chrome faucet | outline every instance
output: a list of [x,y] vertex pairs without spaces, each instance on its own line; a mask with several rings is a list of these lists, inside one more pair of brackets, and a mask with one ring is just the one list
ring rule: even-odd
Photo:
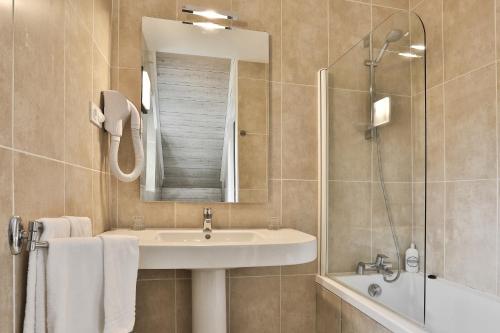
[[384,276],[392,275],[393,271],[391,270],[392,266],[392,264],[385,261],[385,260],[389,258],[389,257],[383,254],[377,254],[377,255],[376,259],[374,263],[371,263],[359,262],[357,266],[356,273],[356,274],[360,275],[364,275],[366,271],[376,271]]
[[211,208],[204,208],[203,213],[204,220],[203,223],[203,232],[204,236],[206,239],[210,239],[211,238],[212,228],[212,212]]

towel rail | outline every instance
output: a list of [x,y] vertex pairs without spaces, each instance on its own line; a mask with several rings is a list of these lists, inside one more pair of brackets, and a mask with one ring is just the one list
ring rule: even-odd
[[10,250],[12,255],[19,255],[22,251],[23,245],[23,241],[26,240],[26,251],[34,251],[40,248],[48,248],[48,242],[39,241],[41,234],[43,231],[43,223],[39,221],[30,221],[28,225],[28,231],[25,230],[22,224],[22,218],[18,216],[11,216],[9,223],[8,234]]

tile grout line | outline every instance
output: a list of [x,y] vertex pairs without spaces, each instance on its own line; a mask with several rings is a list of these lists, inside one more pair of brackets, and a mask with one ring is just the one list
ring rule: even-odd
[[[496,258],[495,263],[496,269],[495,282],[495,287],[496,295],[498,295],[499,267],[499,252],[498,254],[499,246],[499,239],[498,235],[499,231],[499,183],[497,179],[496,184],[496,233],[495,242],[496,246],[495,257]],[[498,64],[496,61],[495,66],[495,109],[496,143],[496,175],[498,180],[499,172],[499,167],[498,165],[499,159],[498,155],[499,147],[498,141],[499,137],[498,129],[499,131],[498,122]],[[493,10],[495,26],[494,25],[495,55],[495,62],[498,56],[497,45],[497,12],[496,14],[497,6],[497,1],[493,1]]]
[[[283,226],[283,193],[284,181],[283,183],[284,176],[283,153],[283,149],[284,145],[283,142],[284,134],[283,136],[284,128],[283,118],[284,106],[284,79],[283,56],[283,49],[284,41],[283,32],[284,28],[283,21],[283,13],[284,9],[283,2],[287,0],[280,0],[280,177],[281,181],[280,192],[280,225]],[[280,265],[279,274],[279,331],[282,332],[282,326],[281,322],[282,312],[282,297],[281,293],[282,283],[282,268]]]
[[443,278],[447,277],[446,276],[446,235],[447,201],[446,203],[447,196],[446,157],[446,110],[445,81],[445,49],[444,42],[445,38],[444,31],[444,0],[441,0],[441,34],[442,38],[441,42],[442,54],[442,79],[443,83],[441,89],[442,89],[443,119],[443,179],[445,180],[443,188],[443,219],[442,223],[443,227],[443,251],[442,258],[443,262],[442,266]]

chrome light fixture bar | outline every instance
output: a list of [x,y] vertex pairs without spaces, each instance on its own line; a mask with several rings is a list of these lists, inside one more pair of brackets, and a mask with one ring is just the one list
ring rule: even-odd
[[218,12],[214,10],[197,8],[190,6],[183,6],[182,8],[182,12],[199,16],[209,19],[220,19],[233,20],[237,19],[237,17],[231,14],[226,13],[222,12]]
[[193,25],[201,28],[207,30],[231,30],[231,27],[218,24],[211,22],[195,22],[183,21],[182,23],[184,24]]

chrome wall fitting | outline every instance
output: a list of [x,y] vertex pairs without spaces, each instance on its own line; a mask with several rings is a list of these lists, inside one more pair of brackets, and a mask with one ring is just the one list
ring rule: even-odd
[[10,250],[12,255],[16,255],[21,253],[24,234],[25,233],[24,228],[22,225],[22,221],[21,217],[17,216],[12,216],[9,222],[8,234]]
[[28,227],[28,231],[25,231],[22,222],[22,218],[18,216],[12,216],[9,221],[8,234],[8,238],[10,249],[12,255],[18,255],[22,250],[23,245],[23,241],[26,240],[26,251],[33,251],[39,248],[48,248],[48,243],[39,241],[41,233],[43,232],[43,224],[39,221],[30,221]]

